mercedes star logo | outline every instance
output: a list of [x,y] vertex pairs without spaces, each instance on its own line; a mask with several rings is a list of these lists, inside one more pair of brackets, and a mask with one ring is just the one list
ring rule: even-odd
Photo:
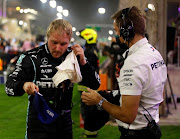
[[44,65],[48,64],[48,59],[45,57],[41,59],[42,64]]

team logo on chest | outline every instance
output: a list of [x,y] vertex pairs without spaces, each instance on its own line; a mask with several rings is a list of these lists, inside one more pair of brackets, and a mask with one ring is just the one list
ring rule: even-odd
[[49,67],[53,66],[49,64],[48,66],[48,58],[45,57],[41,59],[42,66],[41,64],[40,67]]
[[41,59],[41,61],[43,65],[47,65],[48,63],[48,59],[45,57]]

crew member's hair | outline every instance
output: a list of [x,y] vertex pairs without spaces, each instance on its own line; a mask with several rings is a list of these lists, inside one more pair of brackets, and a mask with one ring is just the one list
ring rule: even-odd
[[[145,34],[145,27],[146,27],[145,23],[145,19],[141,13],[141,12],[137,7],[133,6],[134,7],[130,7],[125,19],[125,23],[127,24],[131,24],[132,21],[134,28],[134,33],[137,34],[144,36]],[[122,11],[123,10],[121,10],[117,11],[115,14],[114,13],[111,17],[119,27],[123,26],[124,24],[122,16],[123,16]]]
[[72,25],[67,21],[63,19],[57,19],[53,21],[52,21],[47,29],[46,35],[48,39],[49,38],[52,32],[57,32],[57,30],[60,34],[64,33],[65,30],[65,32],[69,37],[69,41],[71,39],[72,35]]

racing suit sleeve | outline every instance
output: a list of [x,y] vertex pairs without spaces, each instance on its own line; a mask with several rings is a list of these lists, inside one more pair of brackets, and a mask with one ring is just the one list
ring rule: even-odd
[[5,91],[8,96],[21,96],[25,93],[23,89],[23,86],[25,82],[32,82],[34,78],[34,70],[33,65],[31,60],[28,55],[22,54],[19,58],[16,64],[16,68],[15,69],[9,76],[5,85]]
[[80,66],[81,73],[82,77],[82,81],[81,83],[86,86],[90,88],[95,90],[98,89],[101,83],[99,75],[95,70],[93,66],[92,67],[88,61],[84,66]]
[[[99,64],[98,55],[94,54],[96,53],[92,51],[86,54],[86,58],[87,58],[89,63],[94,67],[98,74],[99,72]],[[94,51],[95,51],[95,50],[94,49]],[[97,51],[96,52],[97,54]]]

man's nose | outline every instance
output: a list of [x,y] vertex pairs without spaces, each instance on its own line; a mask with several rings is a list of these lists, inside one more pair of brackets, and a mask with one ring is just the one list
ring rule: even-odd
[[61,50],[61,46],[62,45],[58,44],[56,46],[56,51],[60,51]]

